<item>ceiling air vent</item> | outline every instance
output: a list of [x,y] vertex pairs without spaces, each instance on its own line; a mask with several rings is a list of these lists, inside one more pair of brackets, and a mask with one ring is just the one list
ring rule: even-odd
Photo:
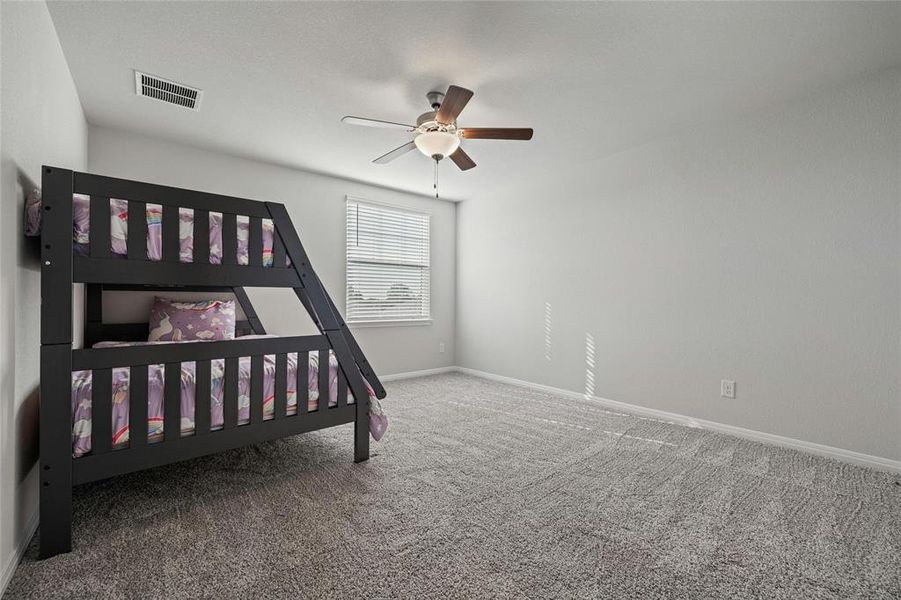
[[197,89],[155,76],[135,71],[136,95],[151,98],[197,111],[202,97],[202,91]]

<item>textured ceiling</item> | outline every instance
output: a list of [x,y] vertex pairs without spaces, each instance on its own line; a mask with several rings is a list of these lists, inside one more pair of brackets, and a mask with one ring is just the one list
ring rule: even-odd
[[[513,179],[545,179],[555,172],[701,123],[732,117],[857,75],[901,64],[901,3],[396,3],[50,2],[50,10],[89,122],[133,131],[237,155],[423,193],[431,190],[432,168],[427,158],[413,152],[384,167],[369,160],[407,141],[409,133],[356,127],[338,122],[346,114],[409,122],[428,108],[424,93],[453,83],[474,89],[475,96],[458,121],[465,126],[534,126],[533,142],[466,141],[463,145],[479,166],[463,174],[447,160],[440,172],[443,195],[457,199],[477,198]],[[203,88],[203,107],[196,113],[135,96],[133,68]]]

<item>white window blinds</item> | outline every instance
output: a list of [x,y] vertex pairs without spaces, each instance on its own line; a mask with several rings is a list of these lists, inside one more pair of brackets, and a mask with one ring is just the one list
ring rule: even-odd
[[348,198],[347,203],[346,236],[347,249],[346,306],[346,318],[348,322],[366,322],[428,320],[430,316],[430,219],[429,215],[377,204],[372,204]]

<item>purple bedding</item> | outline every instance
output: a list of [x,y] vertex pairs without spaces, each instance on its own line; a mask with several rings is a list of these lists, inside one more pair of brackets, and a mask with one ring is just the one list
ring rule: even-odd
[[[72,372],[72,441],[74,458],[82,456],[91,451],[91,420],[92,374],[90,370]],[[129,367],[112,369],[112,444],[114,448],[127,447],[129,435]],[[153,443],[162,440],[164,431],[164,367],[160,364],[148,367],[148,442]],[[181,366],[181,436],[192,435],[195,425],[195,362],[183,362]],[[221,429],[223,425],[223,386],[224,360],[211,360],[211,429]],[[248,423],[250,418],[250,358],[244,357],[239,360],[238,424]],[[274,418],[274,400],[275,357],[267,354],[264,360],[263,412],[265,421]],[[387,427],[387,419],[367,381],[366,385],[370,395],[370,433],[375,440],[379,440]],[[309,357],[308,381],[309,397],[308,410],[316,410],[319,403],[318,377],[319,367],[318,353],[310,352]],[[288,353],[287,414],[297,414],[296,374],[297,353]],[[329,407],[337,403],[337,381],[338,367],[334,354],[329,353]],[[101,342],[93,347],[106,347],[128,345],[142,345],[146,343]],[[353,397],[348,393],[348,403],[353,403]],[[245,339],[268,336],[246,336]]]
[[[110,199],[111,251],[114,255],[127,256],[128,218],[128,201],[119,199]],[[90,246],[89,197],[75,193],[73,197],[73,239],[75,252],[87,256]],[[162,254],[162,205],[146,204],[145,216],[147,223],[147,254],[150,261],[160,261]],[[193,209],[180,208],[179,212],[180,222],[179,233],[181,262],[193,262]],[[210,212],[209,217],[209,259],[211,264],[222,264],[222,214]],[[34,236],[40,234],[41,206],[39,193],[32,193],[26,203],[25,234]],[[249,233],[249,217],[238,215],[237,220],[237,263],[243,265],[249,265],[248,241]],[[273,266],[273,240],[274,228],[271,220],[263,218],[263,267]]]

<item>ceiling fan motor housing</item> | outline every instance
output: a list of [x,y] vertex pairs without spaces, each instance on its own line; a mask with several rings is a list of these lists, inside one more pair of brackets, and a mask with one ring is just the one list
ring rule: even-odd
[[431,111],[422,114],[416,119],[417,127],[423,130],[437,130],[454,132],[456,128],[456,123],[446,124],[439,123],[436,119],[437,111]]
[[431,112],[427,112],[420,115],[419,116],[416,121],[417,127],[420,127],[431,122],[436,122],[435,119],[437,112],[432,110]]

